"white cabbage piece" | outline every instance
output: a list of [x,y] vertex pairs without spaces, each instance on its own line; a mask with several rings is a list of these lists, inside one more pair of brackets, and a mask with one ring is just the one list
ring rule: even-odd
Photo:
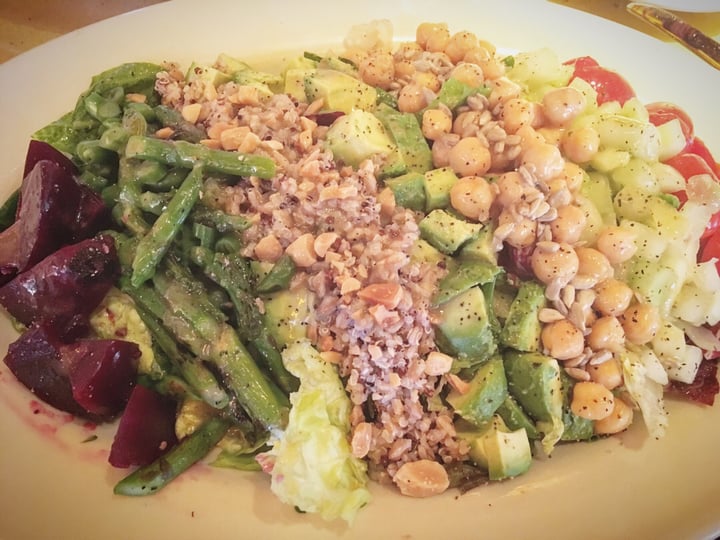
[[664,435],[668,424],[668,416],[663,398],[664,386],[667,382],[667,377],[656,355],[647,347],[636,347],[637,351],[633,350],[625,350],[619,356],[623,371],[625,386],[628,392],[641,411],[645,425],[650,435],[655,438],[659,438]]

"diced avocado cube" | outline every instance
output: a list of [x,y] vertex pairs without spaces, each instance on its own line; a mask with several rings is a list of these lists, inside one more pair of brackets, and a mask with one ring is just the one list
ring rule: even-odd
[[318,69],[304,77],[304,83],[305,93],[308,101],[312,102],[320,98],[324,99],[325,109],[335,111],[340,111],[348,113],[356,109],[368,111],[374,109],[377,97],[375,88],[348,74],[340,71],[329,69]]
[[316,69],[313,67],[298,67],[296,68],[287,69],[285,73],[284,92],[297,101],[301,103],[307,102],[307,97],[305,91],[305,79],[315,73]]
[[454,186],[458,179],[454,171],[448,167],[434,169],[425,172],[425,178],[426,212],[439,208],[447,208],[450,204],[450,190]]
[[555,359],[536,352],[520,352],[508,349],[503,354],[509,392],[518,402],[528,415],[536,421],[538,430],[544,434],[542,444],[546,453],[550,454],[554,446],[561,438],[564,429],[562,403],[562,387],[559,362]]
[[473,87],[456,79],[451,77],[446,80],[441,87],[436,98],[429,104],[427,108],[434,108],[441,104],[447,106],[450,110],[454,110],[465,103],[469,97],[480,92],[484,95],[489,95],[489,88],[485,87]]
[[379,103],[374,112],[394,141],[406,166],[408,172],[419,172],[423,173],[431,169],[433,165],[431,149],[423,135],[419,122],[414,114],[401,112],[383,103]]
[[469,443],[470,449],[469,454],[471,459],[479,466],[487,470],[489,479],[493,481],[501,480],[518,476],[527,472],[532,462],[532,452],[527,434],[523,428],[512,431],[505,425],[501,417],[496,415],[477,432],[463,432],[457,434]]
[[326,143],[336,159],[348,165],[356,167],[363,161],[375,155],[389,155],[395,147],[391,140],[386,133],[382,125],[372,113],[360,109],[356,109],[336,119],[328,129],[326,137]]
[[510,430],[524,429],[529,439],[533,440],[539,438],[539,434],[533,421],[512,396],[509,393],[502,405],[498,408],[497,413],[504,421]]
[[526,281],[521,283],[517,294],[511,305],[508,315],[500,335],[500,341],[502,345],[524,352],[538,351],[540,347],[540,341],[541,325],[538,317],[540,309],[544,307],[546,303],[544,287],[533,281]]
[[230,81],[230,77],[225,73],[213,67],[201,65],[195,62],[193,62],[188,69],[186,76],[186,80],[189,82],[197,80],[201,80],[211,84],[217,87],[218,85],[226,83]]
[[378,180],[385,180],[397,177],[407,173],[407,167],[399,150],[396,146],[392,152],[387,155],[384,161],[380,166],[377,174]]
[[491,357],[497,351],[497,346],[491,325],[484,293],[479,287],[473,287],[442,304],[440,319],[436,327],[436,340],[442,351],[457,357],[458,364],[462,365],[464,359],[468,359],[475,363],[481,362]]
[[311,293],[304,286],[293,290],[285,289],[269,295],[264,301],[265,312],[264,317],[265,326],[278,346],[282,348],[291,343],[307,336],[307,322],[312,304]]
[[465,393],[461,393],[454,389],[447,395],[447,401],[457,415],[476,426],[481,426],[490,419],[508,395],[507,384],[502,358],[496,355],[481,365],[469,383],[469,387]]
[[463,245],[476,238],[482,228],[482,224],[471,223],[463,219],[456,217],[445,210],[441,209],[436,209],[427,214],[419,223],[421,237],[442,252],[451,255],[456,253]]
[[411,172],[394,178],[385,180],[385,185],[392,190],[397,205],[417,211],[423,211],[425,207],[425,201],[424,178],[423,174],[415,172]]
[[487,283],[493,282],[502,271],[501,267],[482,261],[461,261],[455,268],[450,271],[439,281],[437,290],[432,299],[432,304],[437,306],[453,298],[469,289],[478,285],[483,285]]
[[593,422],[591,420],[577,416],[571,410],[570,405],[572,388],[574,382],[563,370],[561,377],[563,400],[563,418],[564,428],[561,441],[573,441],[588,440],[592,438],[594,434]]
[[492,264],[497,264],[497,253],[494,247],[494,232],[492,227],[487,223],[480,231],[476,238],[464,245],[458,255],[461,259],[468,260],[481,260],[486,261]]

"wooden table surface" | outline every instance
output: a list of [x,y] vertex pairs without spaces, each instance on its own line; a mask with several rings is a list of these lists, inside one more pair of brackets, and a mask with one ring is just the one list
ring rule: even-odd
[[[165,0],[0,0],[0,63],[54,38],[90,24],[122,13],[158,3]],[[626,0],[550,0],[556,3],[588,11],[604,17],[648,33],[662,39],[667,39],[657,31],[643,24],[625,11]],[[687,21],[713,36],[720,35],[720,13],[710,14],[680,13]]]

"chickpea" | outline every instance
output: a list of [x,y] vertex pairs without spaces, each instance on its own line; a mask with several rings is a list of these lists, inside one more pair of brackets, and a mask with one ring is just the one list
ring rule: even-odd
[[563,152],[568,159],[576,163],[585,163],[591,160],[598,152],[600,143],[600,136],[596,129],[588,126],[575,129],[570,129],[565,132],[562,138],[560,145]]
[[561,174],[564,168],[564,161],[559,149],[551,144],[543,143],[530,145],[521,155],[521,164],[533,172],[538,179],[542,181],[547,181]]
[[537,229],[537,223],[533,220],[526,217],[517,215],[509,209],[503,209],[498,218],[498,226],[502,226],[511,223],[513,224],[512,231],[506,236],[505,241],[510,245],[517,248],[524,248],[532,246],[536,239]]
[[535,275],[542,283],[547,284],[556,281],[564,285],[570,282],[577,273],[579,265],[579,259],[573,247],[565,243],[560,243],[559,248],[555,251],[547,251],[540,248],[536,248],[531,255],[531,266]]
[[558,147],[560,146],[563,134],[562,130],[558,128],[538,127],[537,126],[542,120],[542,115],[537,112],[541,109],[536,108],[532,125],[537,128],[536,131],[542,138],[545,143]]
[[580,288],[591,288],[601,282],[613,277],[614,270],[606,256],[601,252],[593,248],[585,247],[577,247],[576,251],[579,263],[575,285]]
[[409,83],[400,90],[397,101],[398,105],[398,109],[402,112],[410,112],[414,113],[420,111],[426,104],[426,98],[422,87],[415,83]]
[[359,74],[363,81],[369,85],[378,87],[388,90],[395,77],[394,60],[390,52],[376,50],[369,53],[367,57],[361,61],[358,67]]
[[464,57],[467,52],[477,47],[478,45],[478,40],[474,33],[464,31],[455,33],[451,36],[446,46],[444,51],[454,64],[458,64]]
[[595,287],[596,296],[592,306],[602,315],[617,317],[623,314],[631,303],[633,296],[633,291],[627,284],[619,280],[611,278],[600,283]]
[[578,164],[566,161],[560,176],[564,179],[568,188],[571,192],[575,192],[580,189],[586,177],[586,173]]
[[433,161],[433,165],[437,168],[449,166],[449,154],[451,149],[457,144],[460,139],[460,137],[454,134],[449,134],[440,137],[433,142],[431,150]]
[[541,333],[541,341],[544,348],[550,356],[559,360],[568,360],[581,355],[584,349],[584,336],[581,330],[579,329],[567,319],[561,319],[561,320],[545,325]]
[[587,337],[588,346],[594,351],[607,350],[614,352],[618,352],[622,350],[625,342],[625,335],[624,330],[620,322],[616,317],[610,316],[603,316],[596,320],[592,326],[590,333]]
[[520,97],[521,87],[516,83],[506,78],[490,79],[489,84],[491,91],[488,98],[491,109],[495,107],[502,102],[508,99]]
[[439,78],[434,73],[427,71],[416,71],[412,78],[412,81],[419,86],[430,90],[437,93],[440,89],[442,84]]
[[478,176],[465,176],[457,181],[450,190],[450,199],[452,207],[457,210],[467,218],[481,222],[487,222],[490,216],[490,209],[495,198],[495,191],[489,182],[482,177]]
[[498,190],[498,200],[504,207],[511,206],[521,201],[528,193],[531,188],[525,183],[520,174],[516,171],[509,171],[498,176],[495,182]]
[[452,117],[439,109],[428,109],[423,113],[422,120],[422,131],[425,138],[432,140],[436,140],[442,135],[450,132],[452,125]]
[[482,114],[482,111],[469,110],[458,113],[455,118],[452,129],[453,132],[463,137],[469,136],[477,132]]
[[632,423],[634,413],[633,408],[626,403],[620,398],[614,399],[614,406],[611,414],[601,420],[597,420],[594,424],[594,433],[601,435],[609,435],[619,433],[627,429]]
[[583,94],[574,88],[570,87],[563,87],[550,90],[545,93],[542,100],[545,116],[549,122],[553,125],[562,127],[567,125],[579,115],[586,106],[586,102]]
[[629,307],[623,314],[620,319],[628,341],[634,344],[641,345],[650,342],[659,329],[661,320],[658,310],[653,305],[646,303],[638,303]]
[[579,241],[586,224],[586,214],[578,207],[572,204],[561,207],[557,209],[557,217],[550,224],[553,239],[558,242],[573,244]]
[[424,49],[431,52],[442,52],[447,45],[450,39],[450,34],[446,24],[425,23],[421,23],[416,30],[416,41]]
[[476,137],[464,137],[456,145],[451,148],[448,155],[450,167],[460,176],[477,176],[485,174],[489,169],[491,165],[491,155],[489,149],[485,146],[481,140]]
[[395,62],[394,66],[395,78],[401,79],[411,77],[415,74],[416,70],[415,66],[411,61],[407,60],[401,60]]
[[611,415],[615,407],[615,398],[611,391],[602,385],[591,381],[581,381],[574,385],[572,390],[571,411],[577,416],[591,420],[601,420]]
[[628,260],[634,255],[637,250],[635,243],[635,234],[631,231],[627,229],[619,227],[610,227],[601,231],[596,241],[597,249],[603,253],[612,264],[619,264]]
[[619,362],[613,357],[598,365],[590,365],[586,367],[592,381],[601,384],[610,390],[612,390],[622,385],[623,381],[623,377]]
[[505,72],[505,66],[495,58],[494,54],[486,48],[481,46],[468,50],[463,59],[464,61],[478,65],[482,69],[485,80],[495,80],[502,76]]
[[528,125],[524,125],[519,128],[516,133],[520,138],[520,146],[523,152],[535,145],[545,143],[545,140],[541,134],[536,131],[533,127]]
[[504,127],[506,132],[511,134],[516,133],[520,127],[533,124],[535,111],[531,103],[525,99],[519,98],[510,98],[504,102],[502,108],[500,116],[504,123]]
[[455,79],[468,85],[469,86],[474,88],[479,87],[483,84],[485,78],[481,67],[475,64],[466,62],[462,62],[455,67],[451,72],[450,76]]

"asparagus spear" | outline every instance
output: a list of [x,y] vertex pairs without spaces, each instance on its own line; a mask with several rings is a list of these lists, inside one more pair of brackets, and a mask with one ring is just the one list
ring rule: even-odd
[[238,402],[251,418],[266,428],[281,426],[285,423],[289,404],[278,388],[263,374],[241,341],[236,331],[229,325],[208,298],[204,288],[171,255],[165,259],[152,281],[170,307],[165,317],[170,328],[180,330],[175,332],[176,338],[188,345],[194,354],[206,359],[219,370],[228,388],[236,395]]
[[199,199],[202,185],[202,165],[196,165],[186,178],[168,204],[167,208],[158,218],[152,226],[151,230],[140,240],[132,266],[133,273],[131,279],[132,285],[137,286],[151,278],[157,265],[166,252],[192,208]]
[[191,143],[186,141],[171,141],[138,135],[134,135],[129,138],[125,150],[126,156],[157,161],[176,167],[192,168],[199,161],[203,162],[206,171],[237,176],[256,176],[263,179],[271,179],[275,174],[275,163],[269,158],[263,156],[212,149],[200,144]]
[[119,495],[140,496],[152,494],[162,488],[184,471],[207,455],[223,437],[230,425],[228,421],[220,417],[212,417],[165,454],[152,463],[138,469],[120,481],[114,488],[114,493]]

